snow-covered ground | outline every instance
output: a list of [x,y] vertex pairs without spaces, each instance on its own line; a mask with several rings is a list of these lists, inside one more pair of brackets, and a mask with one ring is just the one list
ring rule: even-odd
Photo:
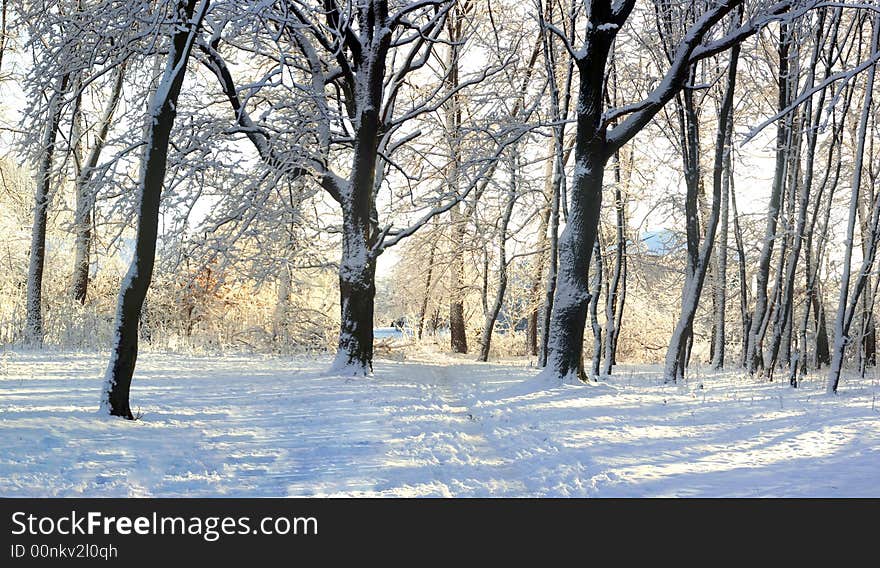
[[659,368],[622,367],[614,377],[597,386],[565,386],[543,390],[534,379],[536,371],[521,362],[478,364],[469,360],[424,356],[423,360],[377,361],[375,378],[349,379],[321,374],[331,361],[251,356],[218,358],[142,353],[133,385],[132,406],[143,414],[135,423],[96,414],[106,355],[64,353],[6,353],[0,356],[0,497],[21,496],[880,496],[880,404],[877,379],[844,379],[839,396],[824,395],[823,377],[815,377],[795,391],[783,383],[756,382],[733,372],[715,374],[696,371],[685,385],[662,385]]

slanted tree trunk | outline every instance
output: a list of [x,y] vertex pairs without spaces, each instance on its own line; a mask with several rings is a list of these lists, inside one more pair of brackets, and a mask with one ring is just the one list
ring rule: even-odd
[[[776,163],[767,215],[766,229],[758,264],[754,311],[752,316],[747,345],[746,364],[749,373],[753,374],[763,366],[763,353],[762,342],[769,311],[768,288],[771,258],[777,237],[777,227],[781,209],[788,162],[788,142],[790,138],[790,114],[777,122],[776,151]],[[778,94],[778,110],[784,110],[790,103],[789,80],[790,63],[789,59],[790,43],[790,27],[783,23],[780,27],[778,45],[779,62],[777,78]]]
[[[730,150],[727,136],[730,131],[728,124],[732,119],[734,94],[736,82],[736,72],[740,49],[738,44],[732,48],[728,65],[727,84],[719,116],[716,137],[713,176],[713,199],[709,216],[706,222],[705,233],[696,257],[690,266],[686,279],[682,296],[682,310],[668,349],[664,371],[664,382],[673,382],[684,376],[689,357],[690,345],[692,345],[693,324],[706,276],[709,267],[720,215],[723,187],[725,156]],[[694,152],[693,160],[698,164],[698,153]],[[694,238],[689,229],[688,240]],[[692,210],[688,213],[696,215]]]
[[[814,363],[816,370],[830,363],[830,354],[820,278],[820,266],[826,246],[831,213],[842,168],[841,152],[843,131],[854,92],[854,85],[851,83],[845,87],[842,115],[832,114],[831,138],[828,148],[823,178],[814,203],[810,225],[806,238],[805,249],[806,297],[800,332],[802,346],[798,355],[800,366],[799,377],[806,374],[809,359],[807,349],[807,330],[811,312],[815,323],[814,338]],[[831,33],[829,37],[829,50],[826,56],[825,73],[826,79],[831,73],[832,67],[831,63],[835,58],[835,51],[841,49],[840,44],[837,40],[841,20],[842,8],[835,8],[832,17]],[[797,378],[792,378],[789,383],[797,388]],[[822,216],[820,225],[820,211]],[[823,198],[827,191],[827,197]]]
[[74,217],[74,268],[70,292],[72,297],[81,304],[85,304],[89,283],[90,253],[92,241],[92,213],[94,206],[94,189],[90,187],[90,182],[106,143],[113,117],[121,97],[125,74],[126,63],[122,63],[117,70],[111,94],[99,123],[93,144],[75,182],[76,202]]
[[[553,35],[545,32],[543,36],[542,46],[546,73],[549,79],[550,103],[550,114],[557,123],[552,128],[552,143],[553,160],[548,169],[551,173],[549,197],[550,201],[547,265],[547,272],[540,321],[541,338],[538,353],[538,363],[540,367],[545,367],[547,363],[551,321],[558,280],[560,212],[567,206],[564,201],[566,193],[565,165],[568,157],[568,152],[565,147],[565,119],[568,113],[574,69],[573,61],[569,60],[566,69],[564,93],[560,94],[556,48]],[[553,23],[553,2],[547,0],[546,5],[548,22]],[[546,17],[542,11],[541,16]]]
[[508,282],[508,264],[506,252],[506,246],[508,238],[508,228],[518,194],[517,191],[518,179],[517,175],[518,161],[515,154],[517,148],[514,148],[514,154],[511,159],[511,176],[507,200],[501,220],[499,231],[499,266],[497,290],[493,304],[488,311],[482,335],[480,352],[478,360],[484,362],[488,360],[494,326],[503,304]]
[[[598,306],[603,283],[604,267],[601,240],[598,236],[594,245],[593,262],[593,276],[589,302],[589,310],[592,333],[593,333],[593,349],[592,362],[590,376],[593,380],[598,380],[599,376],[602,353],[602,329],[598,319]],[[583,368],[579,371],[583,374]]]
[[[846,232],[839,298],[834,330],[834,345],[828,378],[827,391],[832,394],[837,392],[846,348],[852,341],[849,335],[850,327],[857,310],[860,296],[864,289],[873,264],[880,233],[880,191],[875,197],[872,209],[869,231],[862,237],[868,241],[865,256],[851,293],[849,289],[852,275],[852,252],[860,191],[866,139],[873,99],[876,65],[872,65],[868,70],[862,112],[860,118],[853,170],[853,175],[848,222]],[[871,51],[880,50],[880,14],[873,17],[873,30],[871,44]]]
[[153,271],[158,233],[160,203],[166,169],[171,130],[174,124],[178,97],[185,77],[188,59],[208,7],[209,0],[203,0],[196,15],[195,10],[197,0],[181,0],[176,7],[180,24],[172,37],[164,74],[153,96],[148,114],[147,143],[142,160],[139,185],[138,224],[133,258],[119,294],[113,344],[101,401],[102,409],[112,415],[133,419],[129,401],[129,392],[138,352],[138,325]]
[[42,347],[44,337],[42,311],[42,286],[45,263],[46,239],[52,171],[56,140],[63,109],[61,100],[67,91],[70,75],[65,74],[56,81],[55,90],[50,96],[47,113],[47,121],[44,127],[39,166],[35,179],[36,183],[34,214],[26,291],[26,319],[24,333],[24,344],[31,347]]
[[[692,90],[685,89],[680,97],[676,97],[676,108],[679,126],[679,141],[681,149],[686,189],[685,207],[687,256],[680,317],[669,343],[664,378],[664,382],[674,382],[683,377],[688,360],[688,352],[692,340],[694,312],[690,314],[691,306],[697,307],[702,286],[701,282],[698,287],[696,280],[701,277],[698,273],[700,257],[699,197],[701,176],[700,165],[699,119]],[[690,83],[694,82],[695,69],[692,69]]]
[[[816,105],[816,116],[813,116],[812,98],[806,101],[802,110],[801,117],[806,130],[806,159],[804,167],[804,178],[799,185],[796,216],[792,246],[784,270],[784,279],[782,285],[781,302],[770,345],[770,360],[766,371],[771,380],[783,341],[783,334],[790,335],[791,331],[796,273],[806,229],[807,217],[813,185],[815,156],[818,137],[818,131],[824,111],[826,89],[821,89]],[[815,81],[815,71],[821,52],[821,42],[826,13],[823,9],[819,12],[816,30],[816,38],[807,77],[805,88],[812,88]],[[790,384],[796,385],[796,373],[789,373]],[[783,359],[792,367],[789,348],[788,356]],[[798,175],[797,168],[794,168],[794,176]]]

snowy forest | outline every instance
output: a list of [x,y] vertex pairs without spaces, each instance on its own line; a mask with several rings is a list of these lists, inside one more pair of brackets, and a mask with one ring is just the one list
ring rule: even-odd
[[[565,495],[722,495],[787,494],[796,487],[765,480],[809,472],[805,495],[877,494],[880,472],[876,301],[880,284],[880,101],[873,96],[880,51],[880,5],[871,1],[781,0],[3,0],[0,33],[0,432],[9,438],[0,495],[77,494]],[[737,467],[676,471],[676,464],[710,463],[718,451]],[[133,444],[116,457],[103,455],[97,433]],[[132,477],[143,452],[154,453],[146,472]],[[726,428],[702,447],[697,442],[720,423]],[[45,471],[34,473],[34,459],[50,454]],[[358,470],[340,481],[326,470]],[[674,456],[669,463],[652,462],[651,452]],[[95,447],[58,451],[74,440]]]

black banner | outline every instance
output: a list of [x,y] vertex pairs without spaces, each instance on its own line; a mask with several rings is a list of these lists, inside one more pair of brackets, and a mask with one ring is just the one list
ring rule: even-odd
[[[730,546],[783,544],[813,519],[823,526],[846,522],[853,537],[852,520],[877,516],[877,501],[627,500],[497,499],[0,499],[2,517],[2,566],[118,563],[140,565],[198,560],[200,565],[246,565],[273,560],[321,559],[324,566],[345,559],[378,560],[410,557],[415,564],[427,561],[465,562],[473,550],[503,558],[563,558],[567,555],[610,553],[620,562],[651,554],[668,555],[670,545],[721,543],[727,556]],[[866,536],[871,533],[871,523],[864,527]],[[420,558],[410,556],[418,549]]]

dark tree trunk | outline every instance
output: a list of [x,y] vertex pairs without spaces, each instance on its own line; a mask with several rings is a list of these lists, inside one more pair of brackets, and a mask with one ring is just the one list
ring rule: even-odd
[[[610,155],[602,122],[605,70],[613,38],[605,34],[592,33],[587,40],[590,46],[585,57],[576,61],[580,79],[577,106],[577,128],[575,138],[575,165],[569,198],[567,222],[558,242],[559,260],[557,282],[549,328],[546,365],[549,373],[565,382],[585,381],[581,363],[584,333],[590,296],[588,275],[592,252],[597,238],[599,217],[601,209],[604,168]],[[603,22],[610,18],[610,4],[598,2],[593,5],[591,25]]]
[[554,375],[568,382],[585,379],[580,370],[584,331],[590,297],[588,271],[593,247],[581,243],[595,242],[602,199],[602,182],[604,166],[601,149],[597,148],[590,149],[591,141],[579,139],[577,145],[584,148],[580,151],[576,150],[577,164],[583,168],[577,168],[571,193],[568,222],[559,240],[559,256],[558,279],[550,327],[547,367]]
[[[693,91],[686,89],[681,96],[676,98],[676,106],[679,130],[679,142],[681,150],[686,190],[685,204],[687,260],[685,270],[685,282],[682,292],[682,300],[680,317],[669,343],[664,374],[664,382],[674,382],[684,377],[688,356],[687,352],[692,341],[694,315],[702,288],[702,282],[696,283],[706,275],[699,275],[700,265],[700,244],[699,199],[701,177],[700,162],[699,119],[694,97]],[[695,69],[691,69],[690,82],[695,82]]]
[[186,0],[178,4],[179,20],[192,23],[178,27],[172,39],[173,48],[167,59],[165,74],[155,93],[150,107],[146,149],[141,163],[140,196],[134,257],[120,291],[116,317],[115,336],[102,399],[102,407],[112,415],[133,419],[129,401],[129,391],[138,353],[138,328],[144,302],[152,276],[158,232],[159,210],[166,169],[170,136],[176,114],[177,101],[186,72],[186,66],[191,48],[207,8],[208,0],[203,1],[197,18],[193,20],[196,0]]
[[[552,35],[544,32],[542,45],[546,72],[549,79],[551,115],[557,123],[552,130],[553,161],[551,166],[549,227],[547,260],[547,273],[540,322],[541,336],[538,357],[539,367],[546,367],[549,354],[550,328],[559,275],[559,228],[561,211],[567,210],[565,167],[568,155],[565,146],[565,124],[564,119],[567,115],[571,97],[571,89],[575,63],[569,59],[566,69],[564,93],[560,94],[555,43]],[[553,22],[554,2],[546,2],[548,21]]]
[[864,368],[876,366],[876,347],[877,343],[876,324],[874,317],[869,313],[865,323],[865,332],[863,338],[863,350],[864,356],[863,375],[864,373]]
[[613,347],[611,353],[611,365],[617,365],[618,344],[621,332],[625,305],[626,305],[627,289],[628,261],[625,252],[622,267],[622,275],[619,296],[619,303],[616,315],[617,321],[614,328]]
[[[464,312],[464,286],[463,281],[464,263],[461,257],[464,244],[463,220],[460,220],[452,226],[453,236],[453,256],[451,270],[450,299],[449,313],[450,335],[451,348],[454,353],[467,353],[468,349]],[[456,212],[457,207],[451,211]]]
[[26,292],[26,319],[24,333],[24,344],[33,347],[42,347],[44,337],[42,311],[42,286],[45,263],[46,239],[51,179],[56,139],[62,112],[61,100],[68,88],[69,74],[65,74],[58,79],[55,92],[51,94],[41,149],[40,162],[36,180],[34,215]]
[[730,205],[732,210],[738,269],[738,287],[740,304],[741,324],[741,343],[740,364],[743,368],[747,366],[747,346],[751,322],[751,313],[749,309],[749,301],[748,294],[749,284],[746,271],[746,258],[743,235],[736,203],[736,195],[732,175],[729,179],[730,199]]
[[[450,298],[449,313],[450,343],[453,353],[468,353],[466,324],[464,314],[464,248],[467,218],[462,218],[458,203],[450,210],[450,219],[452,226],[452,261],[450,275]],[[459,194],[460,142],[462,117],[461,102],[458,95],[452,95],[444,106],[447,135],[450,146],[449,176],[451,193]],[[450,48],[448,53],[446,83],[450,91],[456,91],[460,85],[459,70],[460,44],[463,40],[463,13],[456,8],[453,16],[449,20],[447,26],[449,32]]]
[[[854,90],[854,85],[849,85],[845,88],[844,101],[841,112],[843,119],[832,116],[832,134],[828,149],[823,178],[814,202],[810,226],[806,232],[805,254],[806,290],[806,300],[800,325],[801,347],[798,355],[800,366],[799,376],[805,376],[809,362],[807,332],[811,312],[815,321],[814,346],[814,364],[817,369],[830,363],[830,354],[824,312],[820,278],[820,266],[826,245],[831,212],[842,169],[841,150],[843,133]],[[831,75],[836,50],[840,50],[840,44],[837,40],[841,19],[842,9],[837,7],[832,14],[831,29],[825,61],[825,78]],[[798,376],[794,376],[790,383],[793,387],[797,387]],[[820,225],[820,211],[823,219]],[[823,198],[827,191],[827,197]]]
[[379,111],[382,107],[382,89],[388,45],[391,39],[387,37],[370,57],[358,63],[362,70],[358,75],[355,89],[358,112],[351,173],[348,184],[348,195],[342,199],[343,228],[342,251],[339,272],[340,294],[340,330],[337,354],[330,371],[348,375],[367,375],[372,372],[376,255],[374,248],[379,237],[374,198],[380,131]]
[[[777,363],[779,352],[783,350],[783,359],[791,368],[797,365],[791,361],[791,337],[793,322],[795,277],[803,243],[806,236],[807,218],[813,184],[815,156],[819,129],[824,111],[825,89],[820,92],[816,105],[817,113],[813,116],[812,99],[806,101],[801,114],[802,122],[806,123],[806,157],[803,181],[800,185],[792,248],[785,267],[781,304],[771,344],[770,355],[770,363],[767,370],[771,377]],[[823,9],[819,14],[816,28],[818,36],[813,50],[811,63],[808,69],[806,88],[812,88],[815,76],[815,69],[819,62],[821,40],[826,13]],[[789,372],[790,384],[796,386],[797,373]],[[798,175],[798,168],[794,167],[794,176]],[[811,251],[807,250],[805,256],[811,255]],[[807,271],[809,274],[810,268],[808,259]]]
[[331,369],[332,372],[349,375],[366,375],[372,372],[374,306],[375,294],[375,257],[367,253],[369,245],[375,233],[368,216],[364,220],[363,212],[355,209],[346,212],[343,217],[343,232],[342,257],[339,273],[340,299],[340,329],[337,354]]
[[619,333],[618,324],[622,319],[623,297],[621,293],[621,282],[625,278],[626,234],[626,219],[625,198],[621,187],[622,181],[620,158],[619,150],[614,157],[615,186],[616,240],[615,259],[606,297],[605,313],[606,319],[604,345],[604,363],[602,370],[602,376],[610,376],[616,360],[615,355],[617,340]]
[[826,314],[823,303],[820,298],[815,297],[813,301],[816,314],[816,357],[817,369],[831,364],[830,343],[827,328]]

